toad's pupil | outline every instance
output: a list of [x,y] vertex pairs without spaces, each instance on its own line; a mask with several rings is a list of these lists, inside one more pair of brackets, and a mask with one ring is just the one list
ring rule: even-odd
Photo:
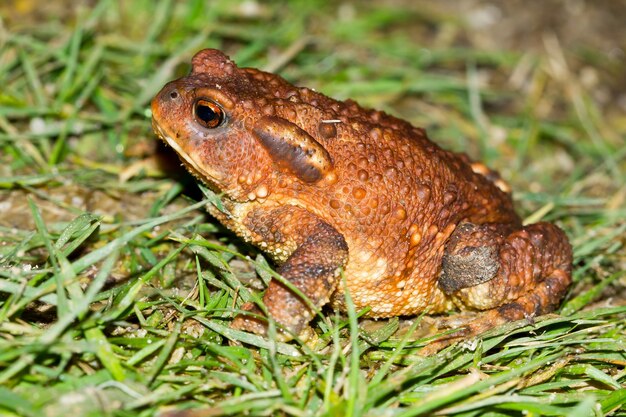
[[207,125],[211,125],[215,123],[220,116],[215,112],[208,106],[198,104],[196,110],[197,117],[204,121]]
[[223,120],[224,115],[220,107],[214,103],[206,100],[200,99],[195,104],[194,111],[194,115],[197,122],[206,128],[215,128],[219,126]]

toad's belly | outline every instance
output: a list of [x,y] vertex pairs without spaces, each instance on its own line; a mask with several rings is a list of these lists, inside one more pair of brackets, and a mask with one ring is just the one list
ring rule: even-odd
[[439,269],[436,261],[426,263],[420,268],[412,268],[400,267],[397,263],[381,257],[376,257],[366,252],[353,253],[344,273],[345,283],[340,282],[338,289],[333,295],[331,302],[334,309],[345,311],[345,286],[347,286],[351,297],[357,310],[369,307],[369,312],[364,316],[377,318],[405,315],[414,315],[422,312],[435,313],[451,310],[453,306],[452,302],[439,288],[437,284],[437,274]]
[[[381,238],[372,234],[365,237],[347,238],[349,257],[344,273],[346,283],[355,306],[360,309],[370,306],[370,311],[365,315],[369,317],[388,317],[402,315],[414,315],[424,312],[437,313],[453,309],[454,303],[440,289],[437,282],[442,262],[446,242],[455,229],[455,223],[423,226],[408,222],[404,227],[397,230],[393,237]],[[331,300],[333,307],[345,310],[344,285],[341,281],[338,288]],[[413,237],[419,234],[419,240]]]

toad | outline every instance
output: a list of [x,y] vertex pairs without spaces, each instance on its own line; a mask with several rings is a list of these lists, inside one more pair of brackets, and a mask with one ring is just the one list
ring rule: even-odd
[[[301,293],[273,278],[262,298],[269,314],[278,323],[283,339],[305,335],[316,308],[329,304],[335,309],[346,310],[344,291],[348,290],[356,309],[368,308],[366,316],[376,318],[443,313],[451,310],[480,312],[474,319],[467,321],[454,337],[474,335],[508,321],[534,317],[554,310],[565,294],[571,280],[572,249],[564,232],[547,222],[523,225],[513,206],[510,188],[496,172],[462,154],[446,151],[428,139],[425,130],[377,110],[365,109],[352,100],[338,101],[305,87],[296,87],[279,76],[252,68],[240,68],[219,50],[205,49],[193,56],[191,74],[166,84],[152,101],[153,126],[156,134],[174,149],[187,169],[207,186],[222,195],[223,209],[209,204],[208,211],[228,228],[269,255],[278,265],[278,273]],[[231,325],[238,329],[265,334],[267,323],[256,306],[247,303]]]

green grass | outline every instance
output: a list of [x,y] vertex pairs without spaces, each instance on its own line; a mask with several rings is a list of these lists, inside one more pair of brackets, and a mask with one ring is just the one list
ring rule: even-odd
[[[93,8],[70,9],[55,0],[41,10],[26,0],[0,5],[0,219],[0,416],[148,416],[174,409],[203,408],[197,415],[462,416],[626,416],[626,281],[624,239],[626,232],[626,118],[616,102],[601,102],[594,93],[626,68],[591,48],[564,49],[549,36],[537,51],[485,49],[458,16],[441,14],[428,7],[406,9],[359,5],[337,7],[319,0],[261,4],[226,1],[98,1]],[[159,147],[150,126],[149,101],[165,82],[187,72],[191,54],[204,47],[221,47],[241,65],[272,69],[296,83],[391,112],[427,128],[431,136],[448,148],[464,151],[498,169],[513,186],[519,210],[529,220],[555,221],[568,232],[575,250],[574,284],[558,315],[543,316],[533,324],[513,323],[424,359],[418,352],[428,340],[421,331],[428,318],[363,322],[349,301],[347,315],[325,310],[313,323],[320,337],[316,344],[284,343],[230,329],[229,322],[243,301],[254,299],[273,273],[261,253],[241,242],[207,216],[195,200],[205,198],[167,150]],[[582,67],[596,70],[599,86],[589,87],[580,76]]]

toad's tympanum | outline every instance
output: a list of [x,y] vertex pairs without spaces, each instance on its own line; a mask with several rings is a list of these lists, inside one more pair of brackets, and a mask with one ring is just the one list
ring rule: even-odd
[[[572,250],[564,233],[551,223],[522,224],[513,207],[510,188],[496,172],[462,154],[445,151],[429,140],[424,130],[380,111],[364,109],[351,100],[338,101],[307,88],[295,87],[277,75],[250,68],[240,68],[219,50],[205,49],[193,56],[191,74],[167,84],[152,101],[154,131],[177,152],[187,169],[209,187],[222,195],[224,211],[210,204],[208,211],[227,227],[271,256],[279,266],[278,271],[317,307],[330,303],[333,308],[344,310],[346,286],[357,309],[369,307],[366,316],[378,318],[460,310],[481,312],[458,333],[466,337],[508,321],[533,317],[553,310],[564,296],[571,279]],[[279,323],[283,339],[304,334],[314,313],[304,300],[277,280],[272,280],[263,297],[268,313]],[[233,327],[263,334],[267,323],[257,314],[241,314],[234,319]],[[260,313],[253,304],[244,304],[244,310]]]

